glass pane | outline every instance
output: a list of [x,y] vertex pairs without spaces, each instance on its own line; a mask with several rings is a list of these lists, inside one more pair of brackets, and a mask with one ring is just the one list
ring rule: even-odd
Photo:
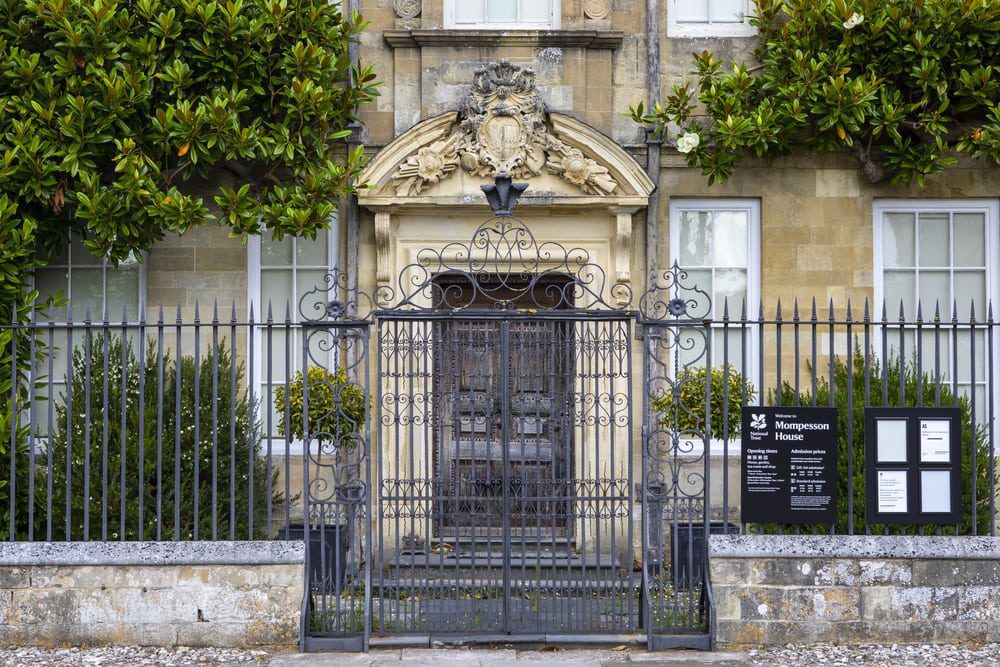
[[985,216],[981,213],[956,213],[953,217],[954,260],[955,266],[985,266]]
[[949,215],[945,213],[921,213],[919,221],[919,266],[932,266],[943,267],[950,266],[950,248]]
[[698,318],[711,315],[709,308],[709,300],[713,292],[712,271],[707,269],[687,270],[688,278],[683,284],[691,289],[683,296],[691,301],[688,305],[688,317],[694,317]]
[[[949,352],[947,335],[942,334],[937,340],[937,345],[935,345],[935,334],[934,330],[923,329],[921,333],[920,368],[921,373],[926,376],[930,383],[934,384],[939,374],[943,375],[948,367]],[[931,314],[925,314],[925,318],[930,318]]]
[[747,246],[748,242],[747,229],[747,220],[748,214],[744,211],[719,211],[714,214],[714,238],[715,266],[747,267]]
[[324,268],[328,266],[328,230],[321,230],[317,235],[316,239],[312,240],[305,238],[296,239],[295,243],[296,249],[296,265],[300,267],[303,266],[312,266]]
[[[49,297],[54,297],[60,293],[64,297],[68,296],[68,270],[64,269],[36,269],[35,274],[35,288],[40,292],[40,301],[43,302]],[[51,316],[57,321],[65,320],[66,314],[66,307],[51,310]]]
[[83,245],[82,239],[78,236],[74,235],[71,244],[71,254],[70,261],[74,267],[83,266],[103,266],[103,259],[92,254],[90,250]]
[[[288,337],[284,326],[272,326],[270,337],[270,348],[268,344],[268,331],[266,327],[260,330],[259,338],[261,345],[261,359],[260,374],[262,382],[283,382],[286,376],[286,350],[290,356],[288,360],[295,366],[295,358],[287,343]],[[300,335],[297,331],[293,331],[292,336]]]
[[261,238],[261,266],[290,266],[292,263],[292,238],[287,236],[280,241],[272,240],[268,234]]
[[517,21],[517,0],[487,0],[487,21],[491,23],[513,23]]
[[971,272],[955,272],[954,277],[954,287],[959,319],[964,321],[969,318],[973,305],[977,320],[986,320],[986,280],[984,272],[977,271]]
[[706,266],[711,264],[712,258],[712,230],[709,212],[683,211],[680,215],[679,254],[681,266]]
[[743,345],[740,328],[730,328],[726,332],[717,327],[714,331],[713,351],[712,349],[713,366],[721,368],[728,362],[730,369],[741,373],[745,370],[750,374],[750,369],[743,369]]
[[[986,353],[984,332],[975,332],[975,364],[972,363],[972,334],[967,331],[959,333],[957,337],[958,347],[957,351],[958,357],[958,371],[957,376],[960,383],[966,383],[973,380],[981,381],[985,379],[985,361]],[[975,378],[971,377],[973,368],[975,369]]]
[[83,269],[73,268],[71,276],[70,292],[73,306],[74,319],[80,321],[85,315],[89,305],[91,321],[97,321],[104,317],[102,292],[103,269]]
[[[923,313],[925,317],[933,313],[934,303],[950,304],[951,300],[949,273],[941,271],[922,271],[919,275],[919,295],[923,308]],[[907,311],[908,320],[914,318],[917,313]]]
[[883,233],[883,262],[885,267],[907,267],[915,265],[914,237],[914,215],[909,213],[887,213],[884,218]]
[[336,295],[327,291],[325,279],[327,274],[327,270],[299,270],[297,274],[297,286],[298,292],[294,306],[298,309],[299,318],[320,319],[324,317],[326,303]]
[[711,0],[710,11],[711,22],[715,23],[720,22],[742,22],[745,9],[745,0]]
[[741,269],[720,269],[715,272],[715,287],[714,300],[715,318],[723,317],[725,303],[728,298],[728,311],[731,319],[738,318],[746,298],[747,284],[747,278],[746,271]]
[[296,321],[297,303],[293,303],[292,296],[292,270],[268,270],[261,272],[261,318],[266,319],[269,306],[274,320],[284,320],[290,307],[292,320]]
[[[884,299],[888,316],[891,320],[897,318],[900,301],[902,301],[905,312],[911,314],[915,312],[915,273],[908,271],[886,271],[884,275]],[[927,304],[929,308],[933,306],[933,302]]]
[[520,0],[520,21],[534,23],[549,23],[551,20],[551,0]]
[[485,21],[484,6],[483,0],[452,0],[454,7],[455,19],[456,23],[480,23]]
[[[106,290],[106,298],[110,316],[114,319],[121,319],[123,307],[127,307],[127,312],[130,319],[137,319],[138,311],[139,287],[139,272],[137,267],[129,268],[107,269],[106,278],[107,283]],[[74,280],[76,276],[74,271]]]
[[680,23],[685,22],[689,22],[706,23],[709,19],[709,0],[680,0],[672,6],[676,8],[676,22]]

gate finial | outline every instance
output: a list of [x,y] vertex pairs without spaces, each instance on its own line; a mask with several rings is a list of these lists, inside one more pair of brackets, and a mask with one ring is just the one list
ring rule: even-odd
[[520,196],[528,187],[528,183],[513,183],[510,175],[506,173],[498,173],[495,178],[495,183],[481,186],[495,215],[501,217],[510,217]]

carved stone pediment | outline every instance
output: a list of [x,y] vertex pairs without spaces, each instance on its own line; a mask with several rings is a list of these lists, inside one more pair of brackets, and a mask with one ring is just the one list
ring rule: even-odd
[[477,177],[492,177],[505,172],[516,179],[529,179],[547,171],[589,195],[604,196],[613,194],[619,186],[609,169],[579,148],[566,144],[549,124],[543,101],[537,89],[533,70],[507,62],[499,62],[477,70],[472,89],[463,102],[453,125],[444,137],[411,153],[401,162],[391,178],[398,197],[420,195],[425,188],[446,178],[459,167]]

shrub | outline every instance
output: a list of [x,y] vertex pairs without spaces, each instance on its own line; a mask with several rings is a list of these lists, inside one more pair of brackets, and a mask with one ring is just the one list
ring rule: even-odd
[[[660,424],[663,428],[691,434],[700,434],[704,432],[707,376],[708,372],[705,367],[685,369],[675,380],[677,399],[670,390],[652,400],[652,408],[661,415]],[[720,368],[711,369],[710,390],[711,435],[715,437],[738,436],[741,429],[741,407],[756,399],[756,391],[750,382],[730,366],[727,372]],[[723,393],[728,383],[728,397]],[[724,411],[728,405],[728,414]]]
[[[334,373],[317,365],[307,368],[309,409],[309,438],[335,445],[338,449],[353,450],[358,444],[358,434],[365,428],[366,412],[365,392],[362,387],[350,381],[345,370],[341,368]],[[288,423],[286,423],[286,387],[278,387],[275,392],[274,404],[279,416],[279,430],[297,439],[303,439],[304,388],[302,371],[295,373],[288,386]]]
[[[165,353],[163,360],[162,404],[159,400],[158,354],[150,344],[144,362],[145,386],[142,396],[145,420],[140,429],[140,366],[131,344],[116,337],[94,336],[89,356],[83,344],[72,351],[72,377],[67,380],[72,392],[72,417],[63,403],[57,409],[57,425],[52,441],[53,470],[39,469],[36,484],[37,517],[44,524],[47,476],[51,474],[53,538],[64,539],[68,523],[72,540],[101,538],[102,516],[106,511],[108,539],[143,540],[157,539],[157,507],[162,511],[160,538],[188,540],[197,539],[212,539],[213,499],[213,468],[216,492],[214,513],[218,538],[254,539],[267,537],[266,510],[269,496],[276,512],[285,499],[272,491],[274,476],[268,480],[265,460],[258,455],[252,405],[246,396],[243,364],[237,364],[233,385],[231,352],[221,343],[216,355],[210,352],[198,360],[188,355],[180,358],[180,410],[177,414],[177,361]],[[199,365],[198,408],[195,412],[195,367]],[[218,369],[216,400],[213,404],[213,367]],[[89,499],[83,489],[89,457]],[[199,438],[195,441],[195,414],[199,416]],[[86,397],[88,364],[90,376],[89,405]],[[107,490],[103,490],[105,460],[107,471]],[[67,452],[70,460],[70,477],[66,470]],[[103,363],[105,342],[107,346],[107,364]],[[68,422],[73,436],[67,443]],[[144,507],[140,522],[139,497]],[[103,421],[107,417],[106,443]],[[67,491],[71,505],[67,516]],[[180,440],[175,439],[179,422]],[[193,508],[197,493],[198,511]],[[122,391],[124,365],[124,407]]]
[[[835,528],[837,533],[847,533],[849,516],[848,505],[848,454],[853,452],[853,487],[854,491],[853,528],[856,533],[865,533],[865,396],[866,376],[864,355],[859,351],[853,356],[851,373],[852,392],[847,392],[848,366],[843,359],[835,358],[833,378],[833,404],[838,410],[838,517]],[[940,406],[957,406],[960,410],[962,429],[962,498],[963,522],[957,527],[944,527],[945,533],[972,534],[972,503],[977,505],[976,529],[979,534],[990,534],[989,494],[990,490],[989,447],[982,427],[972,428],[970,400],[965,396],[959,396],[956,404],[951,388],[942,382],[940,389]],[[883,370],[879,361],[872,356],[867,375],[870,392],[869,402],[873,408],[882,406],[883,386],[887,387],[888,395],[887,407],[935,406],[936,388],[933,378],[924,372],[919,378],[914,363],[903,364],[890,360],[885,369],[886,379],[883,385]],[[795,405],[795,389],[784,382],[779,395],[769,391],[768,402],[773,405]],[[819,377],[816,386],[816,405],[829,406],[831,388],[828,378]],[[889,526],[889,531],[895,533],[918,533],[917,526]],[[812,405],[811,391],[800,391],[798,398],[801,405]],[[900,372],[904,374],[905,401],[900,396]],[[973,473],[977,482],[976,498],[971,497]],[[977,453],[976,470],[972,471],[972,453],[974,447]],[[922,385],[922,403],[917,403],[918,384]],[[882,532],[883,525],[871,525],[872,533]],[[852,405],[851,423],[848,422],[848,403]],[[817,526],[818,531],[826,533],[830,526]],[[851,428],[851,443],[847,440],[849,423]],[[777,530],[774,525],[766,530]]]

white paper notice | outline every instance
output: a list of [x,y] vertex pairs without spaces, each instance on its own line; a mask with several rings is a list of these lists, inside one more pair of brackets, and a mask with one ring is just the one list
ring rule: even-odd
[[878,513],[907,513],[907,472],[903,470],[878,470],[877,475],[877,497]]
[[876,421],[877,431],[876,435],[877,449],[877,459],[878,463],[893,462],[907,462],[907,421],[900,419],[880,419]]
[[947,513],[951,511],[951,493],[950,478],[951,472],[947,470],[921,470],[921,511],[925,513]]
[[950,420],[942,420],[920,419],[920,446],[921,452],[920,461],[925,463],[930,462],[939,462],[946,463],[950,461],[950,445],[951,435],[950,430],[951,424]]

